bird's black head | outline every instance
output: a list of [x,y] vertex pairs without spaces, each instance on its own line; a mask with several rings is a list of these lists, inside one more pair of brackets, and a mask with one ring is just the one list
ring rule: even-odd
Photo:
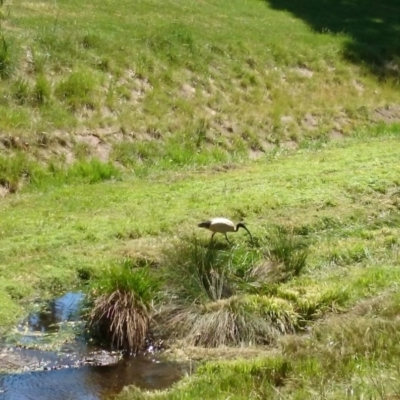
[[204,221],[206,222],[202,222],[198,224],[198,227],[203,228],[209,229],[208,228],[210,227],[211,223],[211,221]]

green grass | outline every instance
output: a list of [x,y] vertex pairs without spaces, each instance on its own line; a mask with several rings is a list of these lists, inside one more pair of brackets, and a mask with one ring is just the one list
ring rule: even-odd
[[[62,137],[66,140],[63,150],[72,159],[80,158],[79,139],[100,138],[100,143],[87,145],[88,153],[120,164],[138,173],[155,163],[169,165],[206,164],[228,160],[234,154],[246,155],[268,150],[272,145],[306,141],[339,134],[350,135],[354,130],[372,126],[377,122],[399,122],[398,91],[398,46],[394,40],[397,23],[393,16],[398,14],[399,5],[393,3],[367,6],[358,0],[350,6],[351,23],[345,16],[348,8],[332,2],[322,4],[324,9],[332,8],[330,14],[321,19],[319,3],[309,7],[304,2],[286,5],[284,1],[234,0],[227,6],[223,0],[198,2],[149,0],[122,3],[111,0],[99,4],[91,2],[45,0],[41,4],[27,1],[13,3],[5,2],[2,8],[0,55],[0,120],[1,140],[17,136],[28,144],[31,158],[47,161],[46,153],[61,151],[56,141]],[[52,139],[45,153],[38,138],[43,132]],[[376,11],[375,22],[371,9]]]

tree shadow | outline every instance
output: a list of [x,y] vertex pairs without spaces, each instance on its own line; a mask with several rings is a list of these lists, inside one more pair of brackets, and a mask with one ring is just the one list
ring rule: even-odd
[[310,25],[312,29],[319,33],[346,34],[350,39],[344,50],[344,57],[354,63],[364,65],[368,70],[381,79],[394,78],[396,82],[400,80],[400,0],[273,0],[266,0],[274,9],[285,10],[302,19]]

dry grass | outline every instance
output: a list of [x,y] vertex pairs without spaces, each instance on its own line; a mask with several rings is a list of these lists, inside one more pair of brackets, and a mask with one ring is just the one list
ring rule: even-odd
[[94,277],[90,293],[90,298],[92,302],[88,317],[88,326],[93,335],[109,345],[132,352],[136,352],[142,348],[149,335],[149,331],[153,299],[157,291],[157,283],[150,275],[146,266],[139,267],[128,259],[114,265],[102,272],[100,277]]
[[89,329],[96,329],[102,338],[116,348],[126,350],[130,352],[136,352],[143,348],[145,341],[148,336],[150,316],[148,308],[140,301],[134,293],[126,292],[118,290],[110,294],[105,294],[96,299],[92,310],[89,315]]
[[177,339],[184,339],[186,344],[207,347],[232,346],[244,345],[249,346],[256,344],[268,344],[274,341],[281,334],[294,333],[298,322],[298,316],[289,302],[281,299],[255,295],[245,295],[241,296],[233,296],[228,299],[223,299],[202,304],[194,304],[190,306],[180,306],[173,305],[162,310],[162,324],[168,336]]

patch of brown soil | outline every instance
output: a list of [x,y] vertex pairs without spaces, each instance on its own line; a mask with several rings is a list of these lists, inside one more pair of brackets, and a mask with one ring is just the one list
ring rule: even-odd
[[387,123],[389,123],[400,122],[400,105],[391,105],[389,106],[377,108],[374,111],[374,116],[375,120],[379,121],[383,121]]
[[294,118],[292,116],[288,115],[285,115],[280,118],[280,122],[285,125],[290,124],[294,122]]
[[9,189],[6,187],[2,185],[0,185],[0,198],[4,197],[10,193]]
[[25,150],[25,151],[29,150],[29,146],[30,146],[29,142],[25,139],[18,136],[5,136],[0,138],[0,142],[1,142],[3,147],[10,149]]
[[135,105],[139,103],[139,101],[143,99],[147,92],[151,91],[153,87],[152,86],[148,79],[136,73],[132,70],[128,69],[122,77],[117,81],[117,86],[125,86],[131,88],[130,95],[130,101]]
[[252,160],[256,160],[261,158],[265,155],[264,151],[257,149],[250,149],[249,154],[249,158]]
[[185,83],[181,88],[181,93],[184,98],[192,98],[194,97],[196,93],[196,89],[192,86],[188,84]]
[[298,68],[294,68],[291,70],[300,76],[307,78],[312,78],[314,73],[314,72],[306,67],[296,67]]
[[75,137],[77,142],[83,144],[87,146],[91,154],[95,156],[100,160],[104,162],[108,161],[112,148],[110,144],[104,141],[96,134],[89,134],[85,135],[81,134],[77,134]]
[[[74,154],[72,150],[68,147],[63,146],[59,145],[53,145],[51,149],[51,155],[55,155],[65,163],[68,165],[70,165],[74,163],[76,159]],[[46,157],[49,159],[52,157],[46,155],[46,151],[42,152],[43,158],[46,159]]]
[[354,87],[358,92],[363,93],[364,91],[364,86],[361,82],[357,80],[353,80],[352,83]]
[[337,130],[332,130],[329,134],[329,138],[332,140],[336,140],[336,141],[344,139],[344,137],[343,133]]
[[273,150],[276,146],[272,143],[264,139],[260,139],[259,142],[260,145],[264,152],[267,152]]
[[280,147],[285,148],[291,150],[296,150],[298,147],[299,146],[298,143],[292,140],[288,140],[280,143]]
[[316,117],[311,114],[306,114],[302,122],[303,126],[308,130],[314,130],[318,128],[318,121],[317,117]]

